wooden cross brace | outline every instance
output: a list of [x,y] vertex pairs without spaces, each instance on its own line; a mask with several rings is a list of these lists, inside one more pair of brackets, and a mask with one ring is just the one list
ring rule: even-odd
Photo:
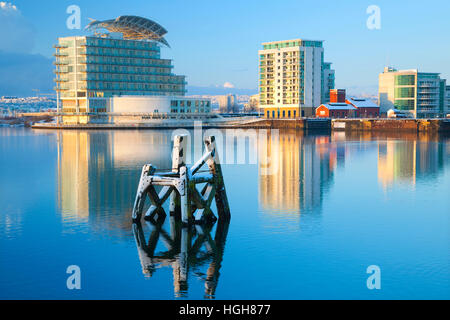
[[[185,164],[186,155],[187,135],[175,136],[172,158],[172,171],[156,173],[157,169],[150,164],[143,167],[132,214],[133,221],[140,221],[147,195],[150,199],[151,205],[145,214],[146,219],[152,219],[155,214],[164,212],[162,206],[170,196],[170,214],[177,217],[177,212],[181,212],[181,220],[183,224],[196,223],[211,223],[217,220],[211,209],[212,200],[215,199],[219,217],[226,220],[230,220],[230,212],[220,163],[215,144],[215,138],[211,136],[206,138],[204,142],[206,150],[202,157],[189,169]],[[206,163],[208,167],[207,172],[199,172]],[[196,188],[196,184],[205,184],[200,191]],[[158,193],[155,186],[163,186]]]

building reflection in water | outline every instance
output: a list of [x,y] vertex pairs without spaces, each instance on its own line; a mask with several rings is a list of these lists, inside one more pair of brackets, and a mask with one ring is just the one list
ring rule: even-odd
[[358,132],[335,131],[330,135],[306,135],[297,131],[280,131],[279,134],[273,133],[268,135],[266,139],[258,141],[259,166],[259,203],[264,212],[276,214],[320,212],[325,194],[333,185],[334,174],[336,170],[351,170],[351,167],[346,168],[346,161],[360,161],[361,157],[371,151],[378,152],[378,179],[385,188],[397,181],[414,185],[420,180],[427,180],[435,178],[442,173],[444,167],[449,159],[448,145],[444,137],[434,134]]
[[[204,297],[208,299],[214,299],[219,278],[229,224],[229,221],[218,220],[214,238],[211,237],[212,226],[204,226],[196,225],[189,228],[181,228],[181,225],[171,215],[170,220],[170,232],[165,231],[163,228],[164,217],[158,221],[145,221],[151,231],[147,241],[142,227],[141,223],[133,224],[133,231],[135,238],[143,273],[151,278],[157,269],[163,267],[171,267],[173,271],[173,282],[175,297],[187,297],[188,291],[188,274],[191,270],[191,273],[205,283],[205,290]],[[156,252],[156,248],[159,241],[163,243],[167,250],[160,252]],[[207,264],[206,273],[202,272],[201,268]]]
[[385,189],[397,182],[407,183],[414,186],[422,179],[427,180],[435,178],[444,169],[446,155],[445,144],[439,141],[437,136],[422,135],[420,141],[415,134],[399,140],[391,138],[378,142],[378,178],[380,182]]
[[[150,225],[152,229],[149,241],[144,241],[143,232],[137,225],[133,226],[130,217],[143,163],[151,163],[164,170],[171,161],[171,131],[77,131],[65,130],[57,132],[58,144],[58,206],[66,226],[76,226],[80,222],[86,222],[94,230],[99,230],[98,234],[111,233],[116,237],[129,237],[130,229],[134,231],[144,271],[151,275],[153,266],[170,265],[174,271],[175,292],[179,295],[185,294],[187,287],[187,271],[202,277],[198,268],[209,262],[209,267],[205,277],[205,296],[213,297],[217,282],[228,227],[218,227],[213,241],[209,230],[196,229],[184,234],[180,231],[168,235],[158,224]],[[340,168],[352,170],[345,162],[356,152],[363,152],[371,148],[378,156],[378,178],[383,185],[388,186],[398,179],[414,184],[422,178],[428,179],[439,174],[449,157],[449,145],[434,137],[401,134],[398,138],[391,135],[333,133],[329,135],[305,135],[298,131],[280,131],[278,135],[269,131],[267,135],[258,135],[258,174],[259,204],[263,211],[272,214],[291,214],[320,213],[326,194],[333,184],[334,172]],[[151,250],[157,239],[170,245],[162,257],[168,258],[160,262],[161,255]],[[205,246],[206,251],[197,250],[197,246]]]
[[[173,269],[175,295],[181,297],[187,294],[187,277],[189,272],[203,280],[205,284],[205,298],[214,298],[220,270],[228,228],[228,223],[219,220],[214,227],[204,227],[196,226],[189,231],[175,224],[172,217],[168,217],[171,233],[165,232],[162,225],[166,218],[146,223],[151,230],[149,240],[145,241],[144,231],[141,225],[133,224],[131,220],[131,213],[143,164],[150,163],[164,170],[171,164],[172,145],[171,140],[171,131],[85,131],[65,130],[57,133],[58,145],[58,206],[66,226],[76,226],[81,222],[86,222],[94,230],[98,230],[98,234],[110,233],[115,237],[128,237],[132,228],[136,241],[139,255],[145,275],[151,276],[158,267],[170,265]],[[167,252],[159,254],[154,251],[159,240],[168,246]],[[202,266],[208,264],[205,277],[199,270]],[[210,236],[213,228],[216,236]]]
[[64,221],[86,221],[96,228],[101,228],[114,232],[120,236],[125,236],[131,227],[130,214],[141,172],[142,164],[150,163],[164,169],[171,160],[171,132],[161,131],[79,131],[66,130],[58,132],[58,205]]
[[330,136],[305,135],[298,131],[283,131],[278,134],[269,133],[266,140],[258,140],[259,164],[259,202],[263,210],[275,213],[295,213],[315,210],[321,208],[324,192],[333,181],[333,172],[336,166],[338,154],[343,153],[335,145],[331,144]]

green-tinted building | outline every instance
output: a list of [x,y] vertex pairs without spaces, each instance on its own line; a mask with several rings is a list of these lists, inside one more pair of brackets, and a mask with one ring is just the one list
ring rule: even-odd
[[443,116],[446,112],[446,99],[445,94],[446,80],[440,78],[440,73],[426,73],[415,70],[403,70],[399,71],[393,68],[386,67],[384,71],[379,77],[379,99],[381,112],[386,112],[390,109],[395,109],[410,112],[412,116],[419,118],[433,118]]

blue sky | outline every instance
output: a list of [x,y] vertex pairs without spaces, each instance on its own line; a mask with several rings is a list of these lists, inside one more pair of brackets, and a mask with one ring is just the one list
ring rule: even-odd
[[[387,63],[401,69],[418,68],[422,71],[441,72],[443,77],[450,79],[450,0],[410,1],[349,1],[324,1],[280,0],[276,1],[232,0],[225,1],[179,0],[76,1],[57,1],[11,0],[6,1],[16,6],[20,16],[17,23],[21,26],[14,30],[10,28],[1,32],[3,43],[10,37],[21,39],[24,47],[19,50],[51,57],[57,36],[86,34],[83,30],[69,30],[66,26],[66,7],[76,3],[81,9],[82,28],[89,22],[88,18],[108,19],[123,15],[140,15],[157,21],[169,31],[166,37],[172,48],[162,50],[163,57],[174,59],[175,73],[187,75],[189,86],[221,86],[227,81],[237,88],[256,89],[258,82],[258,51],[262,42],[298,38],[325,40],[325,60],[332,62],[335,70],[337,87],[360,92],[377,93],[378,75]],[[369,30],[366,26],[367,15],[366,10],[369,5],[378,5],[381,10],[381,30]],[[0,44],[0,50],[7,51],[12,48],[3,48]],[[2,23],[0,16],[0,27],[4,29]]]

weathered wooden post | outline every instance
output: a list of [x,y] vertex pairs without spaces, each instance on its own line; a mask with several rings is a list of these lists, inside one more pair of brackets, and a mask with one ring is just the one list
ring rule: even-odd
[[189,178],[189,172],[186,166],[182,166],[180,169],[180,178],[179,191],[181,207],[181,219],[183,224],[188,224],[190,219],[192,218],[191,201],[190,197]]
[[[229,205],[224,182],[219,156],[217,152],[214,152],[213,156],[208,160],[208,166],[210,171],[214,176],[214,184],[217,188],[215,197],[217,209],[218,211],[219,219],[230,220],[230,212]],[[205,139],[205,146],[208,151],[216,150],[215,137],[211,136]]]
[[[215,198],[219,219],[230,220],[230,211],[221,167],[215,144],[215,139],[212,135],[204,140],[206,152],[190,169],[185,164],[186,154],[187,136],[175,136],[172,163],[172,170],[168,172],[157,172],[157,169],[150,164],[146,164],[143,168],[133,209],[132,217],[134,221],[140,221],[146,196],[150,198],[151,204],[145,215],[145,219],[152,219],[157,213],[158,217],[165,216],[163,205],[170,196],[170,213],[178,220],[176,213],[180,206],[181,216],[181,222],[185,225],[192,223],[211,223],[217,220],[211,209],[211,201]],[[208,172],[198,172],[206,163],[208,167]],[[196,189],[196,184],[205,184],[200,192]],[[162,185],[162,189],[158,193],[154,187]]]
[[[179,135],[174,137],[174,145],[172,155],[172,173],[178,173],[181,166],[186,165],[187,143],[188,135]],[[170,206],[169,211],[171,216],[178,215],[180,212],[181,207],[180,206],[180,197],[178,193],[174,190],[171,194],[170,199]]]

